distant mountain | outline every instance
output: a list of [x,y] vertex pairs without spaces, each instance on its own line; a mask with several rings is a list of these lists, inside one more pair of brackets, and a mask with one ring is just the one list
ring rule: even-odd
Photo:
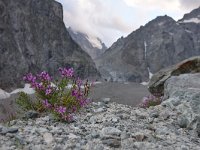
[[73,40],[86,52],[94,59],[95,59],[101,55],[103,53],[104,53],[107,48],[106,46],[99,38],[95,37],[91,37],[83,33],[74,31],[70,26],[68,29],[68,31],[70,34]]
[[56,75],[59,67],[74,67],[77,75],[83,78],[90,77],[98,77],[99,75],[94,63],[90,56],[80,48],[80,46],[74,42],[65,27],[63,20],[63,10],[61,4],[53,0],[0,0],[0,71],[0,88],[10,91],[15,88],[23,85],[22,82],[22,76],[29,72],[37,73],[36,72],[44,70],[48,71],[52,75]]
[[97,61],[97,65],[104,79],[116,81],[130,81],[139,82],[148,81],[151,74],[156,72],[163,68],[177,63],[185,59],[196,55],[200,55],[200,8],[197,8],[190,13],[185,15],[182,19],[177,22],[168,16],[160,16],[151,21],[130,34],[125,38],[121,38],[116,41]]

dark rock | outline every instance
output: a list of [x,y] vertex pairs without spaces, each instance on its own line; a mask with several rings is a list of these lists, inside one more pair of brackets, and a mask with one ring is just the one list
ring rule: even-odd
[[137,134],[135,137],[136,141],[141,142],[147,137],[143,134]]
[[180,127],[183,128],[187,128],[187,127],[189,123],[189,122],[187,118],[183,116],[179,116],[177,120]]
[[116,139],[105,139],[107,140],[102,140],[102,143],[111,147],[118,148],[121,146],[121,142]]
[[190,73],[195,73],[200,72],[200,56],[196,56],[185,60],[173,66],[169,67],[166,69],[161,70],[155,74],[153,76],[150,81],[148,87],[149,85],[149,90],[152,94],[157,93],[164,94],[164,85],[165,81],[171,77],[172,76],[177,76],[181,74]]
[[3,127],[0,133],[4,135],[8,133],[17,133],[18,132],[18,128],[9,128]]
[[29,72],[36,73],[43,70],[47,71],[53,76],[58,76],[58,67],[72,67],[76,70],[76,74],[82,78],[91,77],[97,78],[99,75],[94,63],[89,55],[85,52],[73,41],[68,32],[64,24],[63,19],[63,10],[61,4],[53,0],[0,0],[0,71],[0,82],[1,88],[5,90],[10,91],[18,87],[22,87],[22,79],[23,75]]
[[149,116],[153,118],[158,118],[159,114],[159,112],[157,111],[153,111],[149,113],[151,114]]
[[32,118],[30,119],[37,118],[39,115],[39,113],[35,111],[29,111],[25,113],[25,118]]

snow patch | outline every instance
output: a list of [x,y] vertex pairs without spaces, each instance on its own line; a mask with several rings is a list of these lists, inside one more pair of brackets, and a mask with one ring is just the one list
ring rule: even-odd
[[145,86],[146,86],[150,83],[148,82],[141,82],[143,83],[139,83]]
[[102,82],[98,81],[93,83],[94,85],[98,84],[102,84]]
[[150,71],[150,68],[148,67],[149,79],[151,79],[153,75]]
[[162,26],[165,22],[161,22],[157,24],[160,25],[158,26]]
[[86,36],[89,41],[92,45],[92,46],[97,48],[102,49],[102,45],[98,38],[90,36]]
[[190,19],[181,21],[178,23],[198,23],[196,24],[200,23],[200,19],[198,18],[192,18]]
[[24,88],[20,88],[15,90],[10,93],[11,94],[15,94],[21,92],[23,92],[29,94],[34,94],[35,92],[35,91],[33,88],[32,89],[30,84],[25,84],[25,87]]
[[149,77],[149,81],[147,82],[142,82],[139,84],[145,85],[143,86],[147,86],[149,83],[149,82],[153,75],[151,72],[149,67],[146,69],[148,69]]
[[1,89],[0,90],[0,99],[10,98],[8,97],[10,97],[10,93],[8,93],[5,91]]
[[147,47],[146,49],[147,45],[146,41],[144,41],[145,54],[145,59],[146,61],[147,51]]
[[186,29],[185,31],[189,33],[192,33],[192,31]]

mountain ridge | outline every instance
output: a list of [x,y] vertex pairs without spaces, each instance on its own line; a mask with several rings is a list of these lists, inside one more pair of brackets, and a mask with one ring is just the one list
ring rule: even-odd
[[[149,22],[143,26],[129,34],[127,37],[118,39],[111,47],[107,49],[105,53],[97,60],[97,66],[101,73],[103,78],[107,80],[116,81],[120,81],[143,82],[149,80],[149,74],[157,72],[161,69],[169,66],[179,62],[185,59],[193,56],[200,55],[200,45],[198,41],[200,37],[198,33],[200,29],[200,25],[197,23],[193,24],[181,23],[166,15],[162,16],[159,16]],[[195,14],[200,16],[200,8],[197,8],[196,10],[190,12],[191,14],[195,12]],[[193,34],[187,32],[192,29]]]

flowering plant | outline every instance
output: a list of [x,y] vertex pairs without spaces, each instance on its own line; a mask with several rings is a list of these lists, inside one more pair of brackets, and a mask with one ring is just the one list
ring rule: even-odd
[[151,106],[155,106],[160,104],[162,102],[163,98],[163,97],[158,94],[153,94],[155,95],[150,95],[146,97],[144,97],[142,101],[139,105],[139,106],[143,108],[147,108]]
[[[87,98],[89,93],[90,87],[90,85],[87,80],[85,84],[83,84],[83,81],[79,78],[75,78],[74,76],[74,72],[73,68],[59,68],[59,71],[61,75],[61,80],[54,83],[53,85],[53,79],[48,73],[44,71],[39,74],[38,73],[35,77],[34,75],[30,73],[24,76],[23,80],[30,84],[32,88],[36,91],[37,99],[35,102],[31,102],[27,97],[25,101],[23,97],[19,97],[17,101],[22,107],[26,106],[25,109],[28,110],[32,108],[33,109],[40,112],[48,111],[52,113],[60,120],[70,121],[73,119],[73,115],[76,113],[90,102],[90,99]],[[29,107],[27,107],[31,105],[33,106]],[[23,96],[24,94],[19,95]],[[26,103],[26,105],[23,104]]]

